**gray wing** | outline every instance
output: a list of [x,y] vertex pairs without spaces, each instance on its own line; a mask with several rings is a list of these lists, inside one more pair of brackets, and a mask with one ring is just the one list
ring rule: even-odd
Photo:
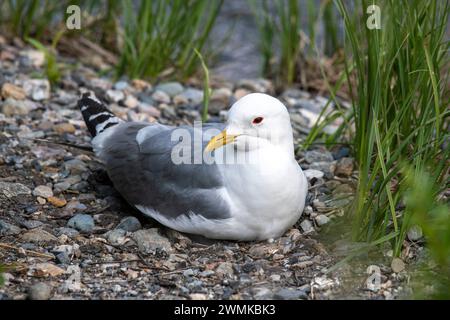
[[[171,158],[172,148],[180,141],[172,141],[172,133],[176,128],[157,124],[139,123],[125,123],[117,126],[111,136],[105,141],[100,157],[105,163],[108,174],[115,187],[131,205],[141,205],[152,209],[169,218],[176,218],[181,215],[191,213],[201,215],[208,219],[224,219],[230,217],[229,205],[219,196],[218,189],[223,187],[223,181],[216,164],[174,164]],[[202,129],[216,128],[218,130],[223,130],[224,124],[209,124]],[[203,136],[201,152],[211,137]],[[192,134],[195,129],[187,127],[182,127]],[[194,158],[194,151],[190,156]]]

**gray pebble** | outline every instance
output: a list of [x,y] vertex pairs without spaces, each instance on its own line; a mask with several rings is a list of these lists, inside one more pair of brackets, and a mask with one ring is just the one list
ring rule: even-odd
[[159,250],[167,252],[171,251],[171,244],[168,239],[160,235],[157,228],[147,229],[141,230],[134,232],[132,236],[133,240],[137,243],[139,250],[143,253],[148,254],[152,254]]
[[50,299],[51,295],[52,287],[49,285],[45,283],[40,282],[31,286],[29,289],[28,295],[31,300],[46,300]]
[[314,178],[319,179],[323,177],[324,175],[325,174],[321,171],[313,169],[308,169],[303,171],[308,181]]
[[417,241],[421,239],[423,235],[422,229],[419,226],[415,225],[408,230],[407,235],[407,236],[410,241]]
[[119,81],[114,84],[114,89],[117,90],[123,90],[127,88],[128,87],[128,83],[125,81]]
[[16,115],[27,115],[32,109],[33,105],[29,103],[27,103],[27,101],[16,100],[12,98],[7,98],[4,102],[0,102],[0,110],[5,116],[10,117]]
[[190,104],[196,105],[201,103],[203,100],[203,91],[193,88],[188,88],[180,94],[178,96],[183,99],[187,100]]
[[56,255],[56,259],[59,264],[63,264],[67,265],[70,264],[71,260],[69,256],[66,252],[61,252]]
[[310,220],[306,219],[300,224],[300,226],[304,232],[305,233],[309,233],[314,231],[314,228]]
[[111,102],[117,103],[125,99],[125,96],[123,92],[118,90],[107,90],[106,93],[106,99]]
[[4,182],[0,181],[0,193],[3,193],[6,197],[11,198],[20,195],[29,195],[31,194],[31,190],[26,186],[22,184],[18,183],[12,183]]
[[116,227],[116,229],[121,229],[125,231],[132,232],[142,229],[142,225],[141,224],[137,218],[133,216],[129,216],[124,218],[120,221],[120,222]]
[[329,151],[325,150],[310,150],[305,153],[305,159],[308,163],[325,162],[332,162],[334,159],[332,155]]
[[87,164],[82,161],[78,159],[73,159],[65,162],[64,165],[65,170],[69,170],[73,175],[79,174],[86,171],[87,169]]
[[23,84],[23,88],[27,95],[36,101],[46,100],[50,98],[50,84],[48,80],[46,79],[28,79],[30,80],[26,80]]
[[53,196],[53,193],[52,188],[49,187],[45,185],[39,185],[41,186],[37,186],[33,191],[33,195],[37,197],[38,196],[44,198],[48,198]]
[[275,299],[286,300],[292,300],[307,299],[308,295],[304,290],[301,290],[289,288],[282,288],[275,293],[274,296]]
[[328,216],[321,214],[316,217],[315,218],[316,223],[320,226],[322,226],[326,224],[330,221],[330,218]]
[[56,229],[56,235],[59,236],[63,234],[68,236],[69,237],[75,237],[80,234],[79,233],[78,231],[72,228],[63,227]]
[[110,244],[111,243],[113,245],[120,245],[124,243],[126,235],[126,231],[122,229],[116,229],[114,230],[109,231],[104,235]]
[[173,97],[183,92],[184,90],[184,88],[180,83],[176,82],[166,82],[168,83],[163,83],[156,86],[155,89],[161,91],[165,93],[171,97]]
[[68,221],[67,226],[78,230],[81,232],[90,233],[93,231],[95,224],[93,219],[92,216],[85,214],[77,214]]
[[9,223],[3,220],[0,220],[0,236],[9,235],[16,235],[20,233],[21,231],[21,229],[20,228]]

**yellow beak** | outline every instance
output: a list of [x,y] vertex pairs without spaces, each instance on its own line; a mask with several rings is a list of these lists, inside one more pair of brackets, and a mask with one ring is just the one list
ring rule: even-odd
[[209,142],[206,147],[204,151],[206,152],[210,152],[214,150],[232,142],[235,140],[236,135],[227,135],[226,130],[223,130],[221,133],[213,137]]

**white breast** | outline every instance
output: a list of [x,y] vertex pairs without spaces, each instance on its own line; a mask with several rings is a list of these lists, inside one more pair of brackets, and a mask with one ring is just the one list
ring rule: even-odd
[[269,147],[262,151],[257,162],[253,164],[221,165],[220,167],[225,181],[225,186],[232,205],[232,215],[238,225],[244,226],[246,235],[254,239],[264,239],[278,237],[298,220],[304,208],[307,191],[307,181],[300,167],[292,156],[273,147]]

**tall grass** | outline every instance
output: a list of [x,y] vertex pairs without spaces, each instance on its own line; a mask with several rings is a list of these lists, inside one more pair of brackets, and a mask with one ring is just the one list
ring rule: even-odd
[[183,76],[190,75],[194,70],[197,64],[196,58],[193,49],[202,50],[224,0],[207,1],[203,0],[175,0],[171,1],[163,0],[147,1],[143,0],[137,2],[136,8],[131,0],[123,1],[124,9],[124,47],[121,51],[120,61],[117,68],[117,74],[127,74],[131,77],[147,77],[154,78],[163,72],[171,69],[179,71]]
[[[425,268],[425,278],[414,281],[416,297],[421,298],[450,299],[450,206],[438,197],[441,187],[435,184],[430,173],[426,172],[418,172],[413,168],[405,165],[405,170],[406,184],[408,188],[405,198],[405,211],[411,218],[411,222],[417,225],[421,228],[426,239],[431,261],[427,261],[424,268],[420,267],[424,264],[419,264],[418,272],[423,272]],[[428,267],[434,263],[437,266],[433,268]]]
[[[310,59],[317,54],[317,42],[324,42],[323,52],[331,56],[340,48],[338,22],[336,15],[336,9],[331,0],[321,0],[319,7],[317,1],[313,0],[302,1],[296,0],[263,1],[249,0],[249,4],[253,10],[256,23],[258,27],[260,36],[260,48],[263,59],[263,75],[275,79],[282,86],[288,86],[299,81],[303,77],[300,82],[306,81],[304,68],[308,66]],[[318,29],[322,23],[324,31],[319,36]],[[302,17],[302,10],[306,11],[306,17]]]
[[55,22],[55,18],[59,15],[60,19],[64,16],[65,9],[67,6],[68,1],[38,0],[3,0],[0,4],[0,16],[1,26],[4,30],[4,31],[24,38],[31,37],[41,38],[45,32],[51,29],[51,25]]
[[45,76],[53,86],[59,81],[61,77],[61,73],[60,69],[58,65],[56,53],[56,47],[58,43],[65,31],[63,28],[61,31],[56,34],[52,41],[51,47],[49,48],[37,40],[30,38],[26,38],[27,41],[44,54],[45,60]]
[[[449,43],[445,38],[449,7],[449,1],[417,1],[395,0],[376,1],[381,9],[382,29],[367,29],[365,11],[374,1],[363,1],[358,8],[362,14],[350,14],[346,4],[339,0],[336,4],[344,20],[346,40],[345,75],[352,96],[352,112],[348,120],[354,128],[352,139],[355,157],[358,163],[359,177],[357,193],[353,208],[354,218],[353,239],[371,242],[387,235],[392,235],[396,255],[400,254],[406,233],[411,225],[411,212],[404,209],[405,198],[408,187],[402,164],[406,163],[413,168],[415,174],[428,171],[431,184],[446,189],[448,183],[449,145],[444,143],[449,137],[449,90],[448,83]],[[439,196],[437,192],[432,194],[433,201]]]
[[210,82],[209,70],[205,62],[203,57],[199,51],[195,48],[194,47],[194,51],[200,61],[203,71],[204,75],[203,92],[203,101],[202,118],[202,122],[206,122],[208,119],[208,113],[210,97],[211,93]]

